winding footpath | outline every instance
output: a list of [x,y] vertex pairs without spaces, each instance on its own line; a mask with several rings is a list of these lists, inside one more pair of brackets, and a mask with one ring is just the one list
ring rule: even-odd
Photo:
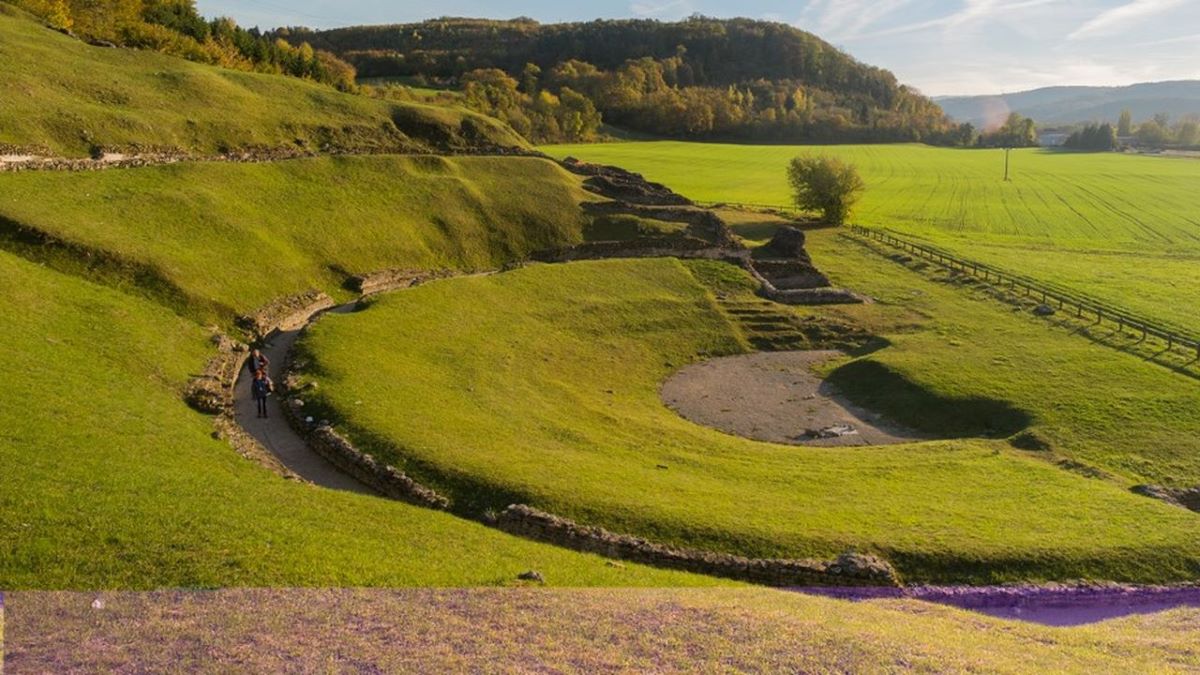
[[[284,466],[305,480],[321,487],[370,495],[377,494],[352,477],[344,473],[310,447],[306,440],[289,425],[282,409],[280,395],[268,398],[268,419],[257,418],[257,408],[250,391],[250,374],[246,368],[242,368],[235,387],[234,416],[237,423],[265,448],[278,458]],[[319,311],[309,316],[301,326],[277,332],[261,349],[270,362],[269,375],[275,382],[281,382],[290,352],[301,332],[325,312]],[[325,311],[336,313],[348,313],[354,309],[354,302]]]

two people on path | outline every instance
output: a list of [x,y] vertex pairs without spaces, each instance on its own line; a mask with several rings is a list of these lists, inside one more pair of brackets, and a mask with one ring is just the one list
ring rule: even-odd
[[273,389],[273,384],[267,374],[270,363],[269,359],[259,350],[255,348],[247,361],[247,368],[254,375],[251,384],[251,392],[257,407],[257,418],[268,418],[267,401]]

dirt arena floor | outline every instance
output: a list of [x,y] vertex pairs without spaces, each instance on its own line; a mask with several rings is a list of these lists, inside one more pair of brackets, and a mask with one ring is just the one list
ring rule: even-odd
[[690,421],[737,436],[774,443],[821,446],[860,446],[893,444],[924,440],[921,435],[888,421],[875,413],[852,404],[814,373],[815,366],[844,355],[835,351],[794,351],[790,352],[764,352],[716,359],[684,368],[669,379],[661,388],[661,397],[666,405]]

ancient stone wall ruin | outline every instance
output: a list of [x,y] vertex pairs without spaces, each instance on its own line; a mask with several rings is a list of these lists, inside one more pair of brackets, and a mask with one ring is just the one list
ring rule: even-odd
[[452,277],[456,274],[449,270],[440,270],[434,271],[403,269],[390,269],[357,276],[353,277],[350,281],[351,287],[361,295],[366,296],[394,290],[398,290],[413,287],[430,281]]
[[246,330],[259,340],[266,339],[277,331],[298,329],[307,323],[311,316],[320,311],[331,308],[335,305],[334,300],[322,291],[313,290],[300,294],[281,298],[250,314],[237,318],[237,325]]
[[496,517],[494,524],[497,528],[512,534],[580,551],[632,562],[745,581],[776,587],[827,586],[900,586],[899,578],[889,563],[875,556],[852,553],[843,554],[833,561],[775,559],[753,559],[734,555],[668,547],[631,536],[614,534],[601,528],[584,526],[524,505],[511,505]]

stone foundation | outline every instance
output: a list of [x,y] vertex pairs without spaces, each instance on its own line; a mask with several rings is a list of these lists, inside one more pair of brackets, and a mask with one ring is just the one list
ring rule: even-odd
[[1134,493],[1163,501],[1173,505],[1200,513],[1200,487],[1190,488],[1168,488],[1156,485],[1139,485],[1131,489]]
[[873,586],[900,587],[900,582],[896,573],[889,563],[875,556],[847,553],[832,561],[772,559],[752,559],[734,555],[668,547],[631,536],[614,534],[601,528],[578,525],[572,521],[542,512],[525,505],[511,505],[495,518],[494,526],[508,533],[580,551],[642,564],[740,580],[775,587],[826,586]]
[[422,485],[394,467],[380,463],[372,456],[359,450],[347,439],[325,424],[312,425],[305,420],[303,399],[291,398],[282,405],[291,426],[305,438],[311,448],[343,472],[388,498],[438,510],[449,509],[450,501],[435,491]]
[[185,401],[193,408],[203,413],[216,415],[229,411],[233,405],[233,388],[238,374],[249,355],[249,349],[246,345],[231,339],[226,336],[218,334],[212,338],[218,349],[218,354],[210,359],[201,374],[190,380],[185,391]]
[[541,251],[531,255],[533,261],[550,263],[621,258],[642,258],[671,257],[685,259],[706,259],[739,261],[748,256],[748,252],[714,246],[705,240],[688,237],[647,237],[631,240],[603,242],[590,242],[571,247],[546,251]]
[[592,192],[617,200],[638,204],[667,206],[692,205],[691,201],[676,193],[662,184],[649,182],[641,175],[617,167],[592,164],[570,157],[561,162],[562,166],[573,173],[586,177],[585,188]]
[[305,293],[287,297],[277,300],[250,315],[238,317],[237,324],[252,334],[256,340],[265,340],[278,331],[301,328],[315,313],[335,306],[334,300],[322,291],[312,290]]
[[361,295],[366,296],[394,290],[399,290],[413,287],[430,281],[452,277],[456,274],[449,270],[428,271],[399,269],[392,269],[353,277],[350,281],[352,288]]

